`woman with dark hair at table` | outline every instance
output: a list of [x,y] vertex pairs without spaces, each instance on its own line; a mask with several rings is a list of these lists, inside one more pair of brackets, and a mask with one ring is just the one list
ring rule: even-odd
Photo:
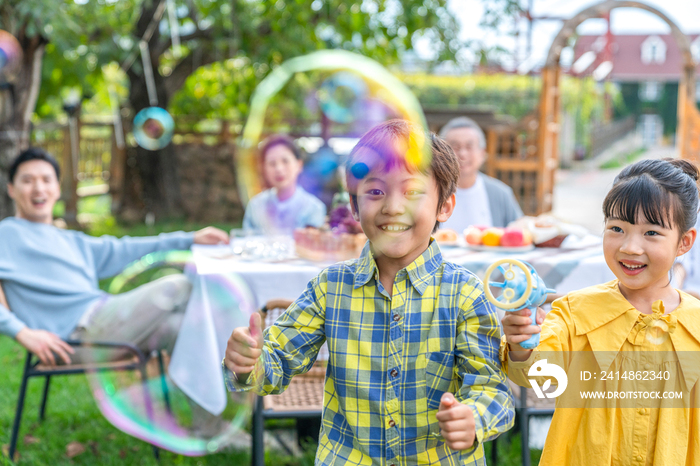
[[261,152],[262,169],[265,181],[270,188],[253,197],[247,205],[243,221],[243,228],[247,230],[257,230],[267,234],[274,233],[291,233],[294,229],[308,226],[319,227],[325,223],[326,207],[321,201],[296,183],[303,167],[302,153],[290,137],[283,135],[277,135],[269,138],[263,145]]

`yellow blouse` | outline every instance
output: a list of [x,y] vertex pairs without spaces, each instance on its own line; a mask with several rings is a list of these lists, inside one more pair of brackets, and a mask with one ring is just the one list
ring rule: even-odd
[[[528,371],[535,362],[544,358],[557,361],[568,373],[568,384],[563,396],[556,398],[556,408],[539,465],[596,465],[646,465],[663,466],[700,465],[700,395],[697,382],[700,375],[700,301],[679,290],[682,302],[673,312],[665,314],[662,301],[653,303],[653,314],[645,315],[636,310],[619,291],[618,280],[572,293],[554,302],[542,326],[541,341],[526,362],[511,361],[504,339],[501,356],[510,378],[520,386],[531,387]],[[606,399],[583,399],[580,366],[572,371],[577,354],[594,362],[593,376],[587,387],[619,391],[642,387],[652,390],[682,392],[682,400]],[[650,382],[634,382],[629,378],[645,373],[664,374],[669,378]],[[599,379],[607,376],[608,380],[602,383]],[[575,394],[577,403],[571,402]]]

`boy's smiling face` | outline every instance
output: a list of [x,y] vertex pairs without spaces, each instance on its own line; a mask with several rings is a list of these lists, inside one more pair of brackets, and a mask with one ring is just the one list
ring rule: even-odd
[[426,250],[436,221],[443,222],[449,218],[454,208],[455,198],[453,194],[438,211],[439,195],[437,184],[433,176],[409,171],[404,165],[396,165],[386,170],[377,166],[357,183],[357,209],[352,205],[353,213],[359,220],[364,232],[372,244],[375,260],[381,270],[385,268],[399,270],[410,264]]

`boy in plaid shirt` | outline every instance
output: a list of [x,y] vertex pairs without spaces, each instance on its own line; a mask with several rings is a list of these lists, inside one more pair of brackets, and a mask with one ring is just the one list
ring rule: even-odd
[[[329,357],[325,384],[323,418],[316,458],[317,465],[379,465],[394,466],[414,464],[485,465],[483,443],[512,427],[514,415],[513,401],[498,359],[501,333],[496,312],[485,298],[481,281],[463,267],[444,261],[431,233],[453,213],[459,168],[455,154],[442,140],[403,120],[393,120],[379,125],[364,135],[350,154],[346,171],[353,212],[369,239],[359,258],[330,266],[309,283],[307,289],[271,327],[262,332],[259,314],[252,315],[249,327],[236,328],[230,337],[223,362],[228,390],[252,390],[261,395],[282,393],[293,376],[310,370],[324,341],[328,345]],[[429,163],[420,163],[421,150],[426,137],[432,153]]]

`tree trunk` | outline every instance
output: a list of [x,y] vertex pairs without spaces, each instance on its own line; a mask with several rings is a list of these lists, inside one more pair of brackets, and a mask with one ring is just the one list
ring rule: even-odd
[[[138,147],[129,150],[126,162],[123,192],[123,200],[120,211],[115,213],[124,221],[142,221],[148,213],[154,214],[156,219],[179,217],[184,214],[180,190],[180,180],[178,174],[178,163],[173,145],[170,144],[161,150],[151,151]],[[140,57],[127,71],[130,82],[130,105],[133,111],[132,119],[139,111],[150,106],[145,75]],[[149,51],[159,107],[167,108],[172,93],[168,92],[164,78],[159,74],[158,65],[160,59],[158,55],[160,34],[157,28],[149,41]],[[136,26],[135,33],[137,37],[144,37],[160,2],[146,2]]]
[[[170,144],[161,150],[151,151],[137,146],[129,151],[125,173],[124,199],[121,209],[117,214],[125,221],[131,221],[142,220],[148,212],[154,214],[156,219],[179,217],[184,215],[180,190],[180,181],[178,173],[178,163],[174,146]],[[150,106],[145,79],[142,73],[137,74],[130,70],[129,75],[131,88],[130,97],[130,103],[134,113],[132,118],[141,110]],[[166,92],[164,80],[154,65],[154,79],[156,87],[159,107],[167,108],[169,97]],[[153,62],[157,63],[158,57],[154,57]]]
[[41,70],[46,41],[41,36],[31,37],[26,37],[23,27],[17,36],[23,51],[23,56],[20,68],[16,76],[7,83],[0,83],[0,219],[14,214],[14,207],[12,201],[7,193],[8,173],[11,162],[21,151],[29,147],[30,142],[31,116],[34,112],[41,82]]

